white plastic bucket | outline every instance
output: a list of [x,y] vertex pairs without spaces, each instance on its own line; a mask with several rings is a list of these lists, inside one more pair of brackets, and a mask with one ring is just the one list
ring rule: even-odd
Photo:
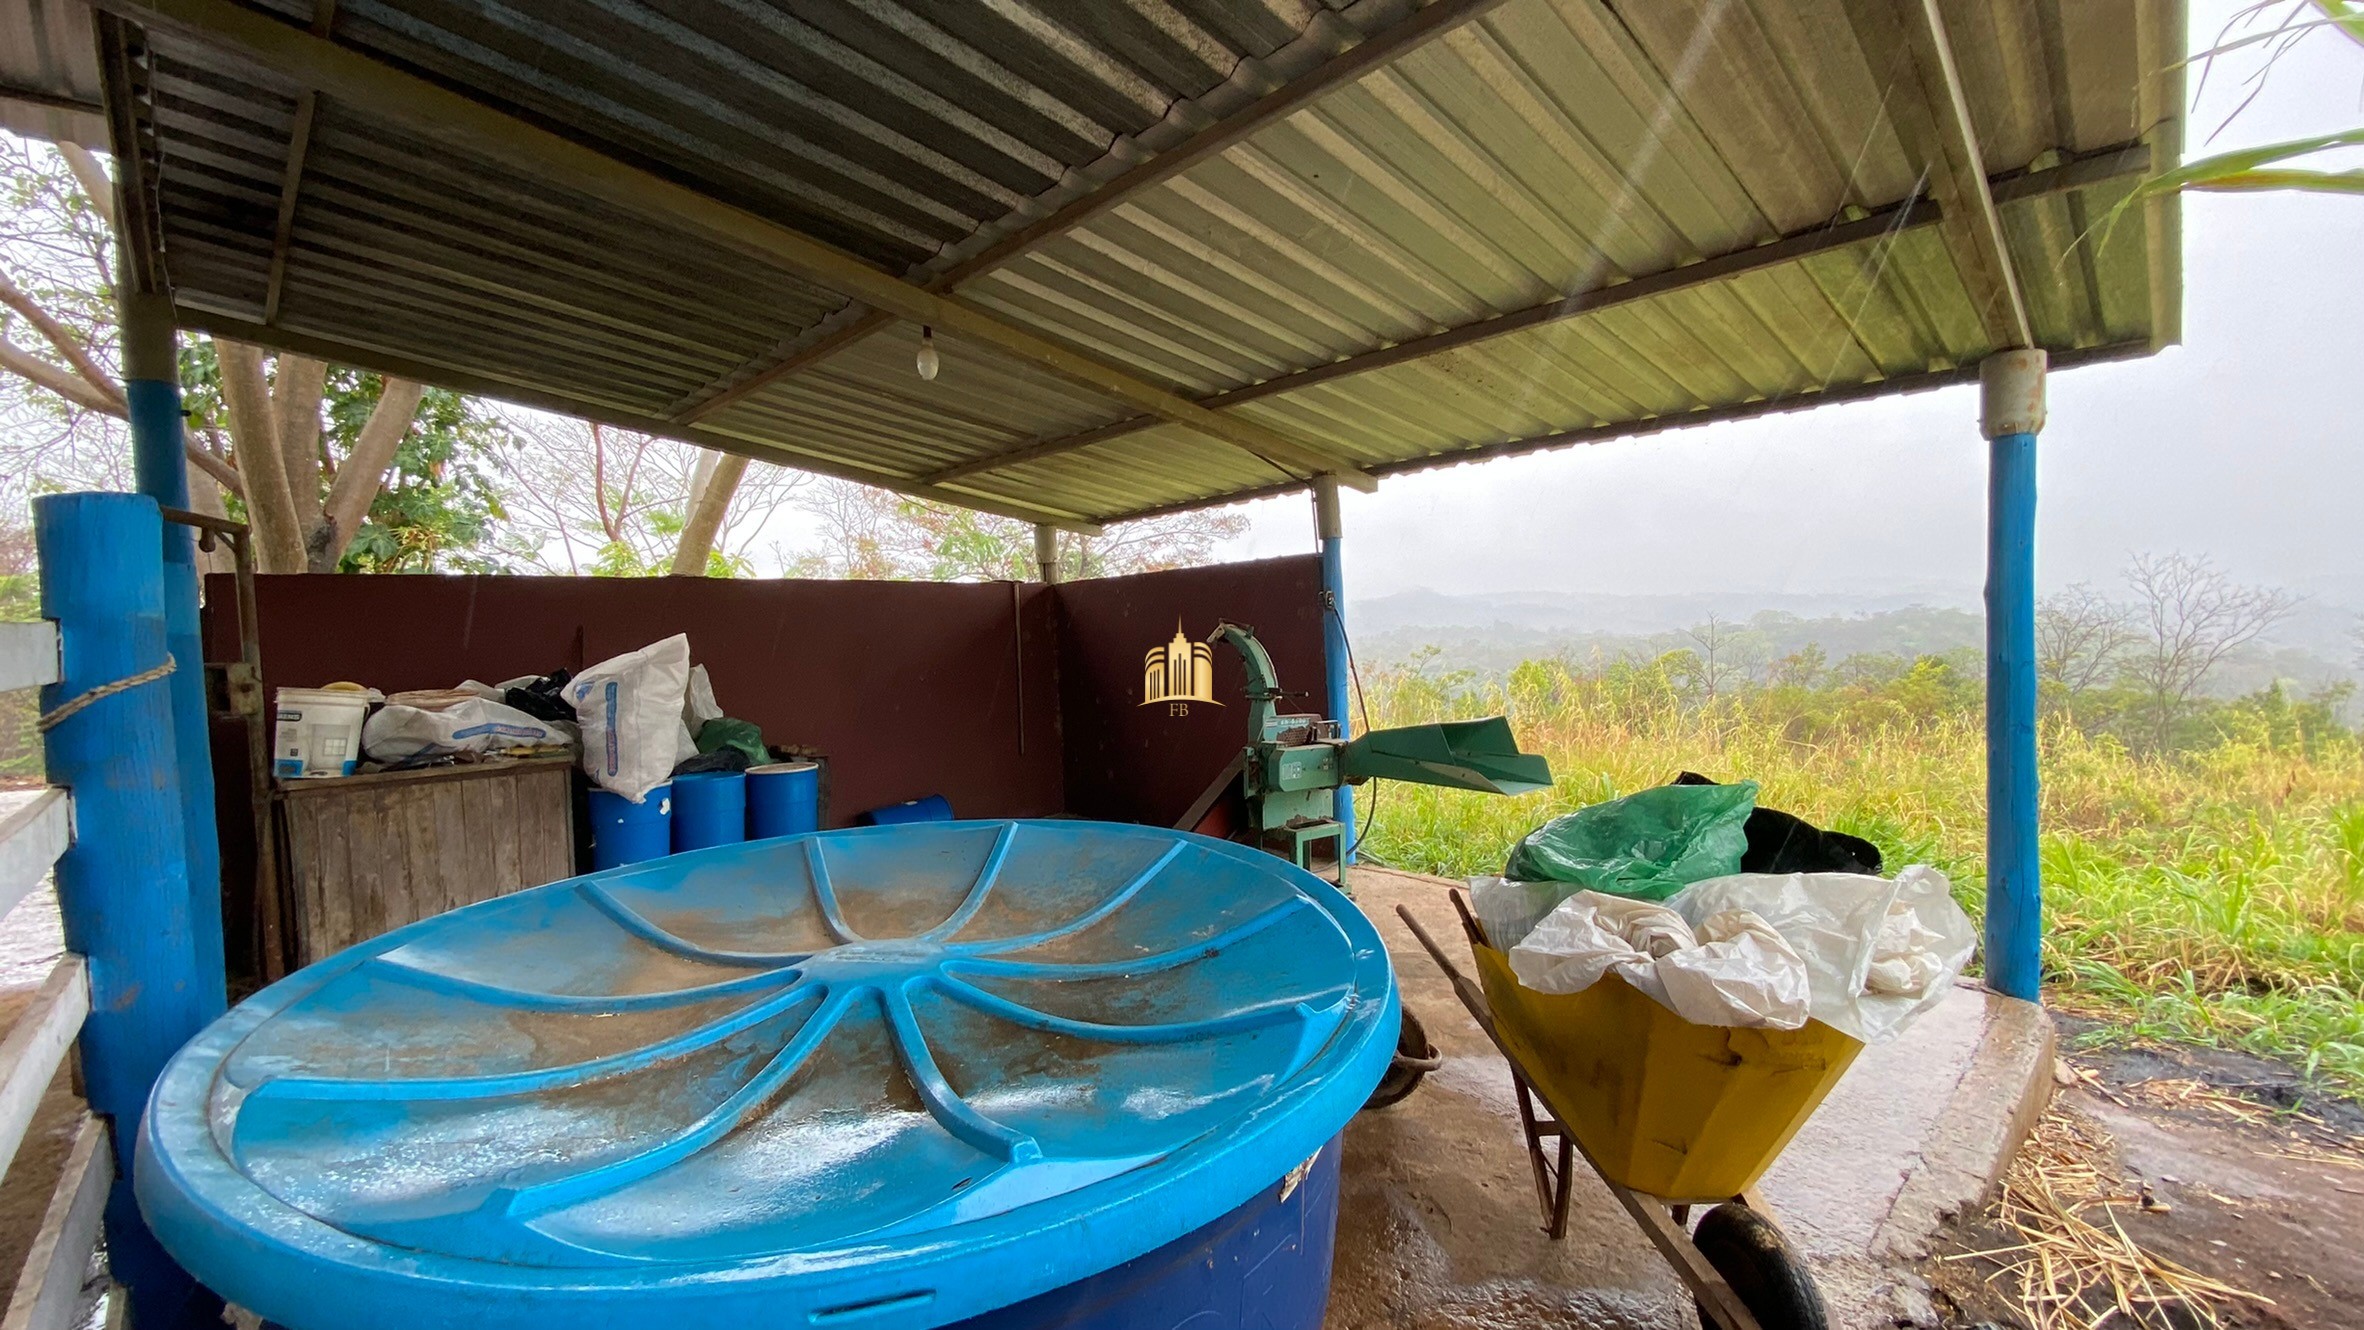
[[281,779],[349,775],[354,772],[361,750],[361,731],[373,698],[369,692],[296,688],[278,689],[273,773]]

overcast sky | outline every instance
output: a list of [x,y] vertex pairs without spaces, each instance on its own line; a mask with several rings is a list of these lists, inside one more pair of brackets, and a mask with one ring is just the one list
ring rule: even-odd
[[[1345,495],[1349,590],[1356,600],[1398,591],[1569,590],[1647,594],[1710,590],[1836,594],[1909,592],[1968,602],[1983,579],[1984,461],[1975,388],[1965,387],[1398,477],[1370,495]],[[2050,378],[2050,422],[2040,440],[2040,579],[2047,588],[2081,580],[2112,582],[2131,551],[2205,553],[2243,579],[2308,591],[2319,602],[2364,606],[2364,374],[2364,198],[2262,194],[2187,197],[2184,343],[2148,360],[2080,368]],[[2265,93],[2213,143],[2204,142],[2236,100],[2249,63],[2220,65],[2190,122],[2191,155],[2353,126],[2364,120],[2364,50],[2322,32],[2277,65]],[[1223,553],[1238,558],[1308,550],[1313,539],[1307,501],[1294,497],[1252,505],[1252,530]],[[2233,5],[2194,0],[2192,30],[2210,45]]]

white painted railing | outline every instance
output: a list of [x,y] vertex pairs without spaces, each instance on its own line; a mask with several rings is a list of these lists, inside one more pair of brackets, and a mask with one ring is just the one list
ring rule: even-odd
[[[105,1201],[115,1176],[107,1125],[82,1110],[67,1157],[0,1323],[0,1330],[65,1330],[83,1316],[82,1291],[98,1239]],[[81,955],[64,955],[0,1042],[0,1173],[14,1161],[43,1097],[70,1052],[90,1010],[89,972]],[[72,841],[72,803],[67,790],[53,787],[0,802],[0,917],[10,912],[47,878]],[[48,685],[60,678],[59,639],[55,623],[0,623],[0,692]]]
[[0,692],[43,686],[57,681],[60,667],[58,630],[55,623],[48,621],[0,622]]

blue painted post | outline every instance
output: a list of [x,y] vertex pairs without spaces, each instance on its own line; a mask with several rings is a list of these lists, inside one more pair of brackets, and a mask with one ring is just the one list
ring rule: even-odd
[[[195,533],[184,525],[165,523],[161,533],[163,564],[162,589],[167,647],[181,666],[168,680],[182,814],[179,824],[185,843],[199,971],[218,1008],[225,1002],[221,877],[200,633]],[[118,300],[126,374],[125,383],[137,489],[162,507],[190,508],[173,314],[168,298],[136,292],[128,274],[118,274]]]
[[[83,1088],[92,1108],[111,1128],[117,1178],[105,1210],[105,1233],[114,1277],[129,1289],[142,1325],[178,1323],[195,1286],[153,1240],[132,1198],[133,1153],[140,1117],[153,1084],[169,1056],[223,1009],[221,973],[204,967],[197,940],[204,927],[193,917],[169,680],[195,664],[179,661],[174,675],[105,696],[62,720],[43,737],[46,774],[73,795],[74,837],[55,871],[65,942],[89,964],[92,1009],[79,1039]],[[33,504],[43,615],[61,626],[61,679],[41,694],[44,713],[90,691],[158,667],[168,653],[162,558],[164,532],[155,501],[139,494],[79,493],[36,497]]]
[[1981,364],[1983,430],[1990,441],[1988,576],[1985,592],[1987,619],[1987,836],[1986,977],[1991,990],[2030,1001],[2040,1001],[2042,919],[2041,906],[2035,621],[2035,524],[2037,489],[2037,435],[2044,422],[2045,353],[2037,349],[1997,352]]
[[[1313,479],[1321,569],[1325,663],[1325,707],[1328,715],[1337,722],[1341,739],[1352,737],[1349,665],[1343,616],[1344,598],[1342,531],[1336,477],[1321,474]],[[1334,816],[1346,829],[1341,843],[1341,865],[1355,862],[1354,843],[1357,835],[1352,787],[1341,784],[1335,791]]]

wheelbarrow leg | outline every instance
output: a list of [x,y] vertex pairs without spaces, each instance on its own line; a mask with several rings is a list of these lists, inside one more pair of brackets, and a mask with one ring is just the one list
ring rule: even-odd
[[[1546,1218],[1545,1231],[1554,1242],[1565,1238],[1570,1209],[1574,1143],[1563,1125],[1555,1120],[1538,1115],[1535,1107],[1536,1097],[1525,1076],[1512,1067],[1517,1101],[1527,1142],[1538,1199]],[[1546,1158],[1545,1141],[1556,1140],[1557,1166]]]

